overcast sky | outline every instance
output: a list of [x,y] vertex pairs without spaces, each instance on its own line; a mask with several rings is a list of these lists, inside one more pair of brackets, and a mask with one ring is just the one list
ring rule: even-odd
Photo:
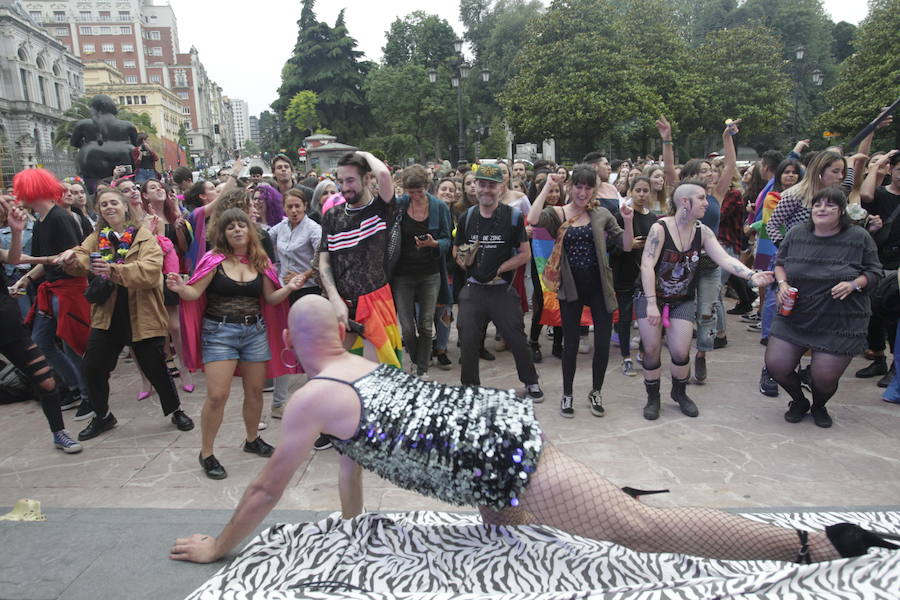
[[[169,0],[178,21],[181,52],[187,52],[192,45],[196,47],[210,77],[220,85],[227,96],[248,101],[250,115],[258,115],[275,100],[282,67],[291,54],[297,35],[297,24],[301,8],[301,0],[266,0],[255,3],[244,0],[219,0],[215,2],[191,0]],[[379,61],[386,32],[393,20],[416,10],[437,14],[448,21],[460,36],[463,30],[458,18],[458,2],[451,0],[428,3],[421,0],[333,0],[316,2],[315,12],[318,19],[333,24],[341,8],[346,8],[346,21],[350,35],[357,40],[359,48],[369,60]],[[865,0],[824,0],[825,7],[834,21],[845,21],[858,24],[868,12]]]

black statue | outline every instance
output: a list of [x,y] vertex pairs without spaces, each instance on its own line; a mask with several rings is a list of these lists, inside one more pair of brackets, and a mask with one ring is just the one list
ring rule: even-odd
[[92,118],[79,120],[73,128],[70,144],[79,149],[76,160],[79,173],[86,182],[92,193],[98,180],[111,176],[115,167],[119,165],[132,165],[131,150],[137,143],[137,131],[133,123],[116,118],[117,108],[110,96],[99,94],[93,97],[90,102]]

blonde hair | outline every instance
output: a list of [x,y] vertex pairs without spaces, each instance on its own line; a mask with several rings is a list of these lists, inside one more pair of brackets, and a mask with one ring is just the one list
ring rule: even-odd
[[820,152],[811,160],[803,177],[799,182],[784,192],[792,194],[800,197],[803,206],[807,207],[811,207],[812,198],[821,191],[827,187],[821,182],[822,174],[829,165],[839,160],[842,162],[845,175],[846,175],[846,161],[842,155],[838,152],[833,150],[824,150]]

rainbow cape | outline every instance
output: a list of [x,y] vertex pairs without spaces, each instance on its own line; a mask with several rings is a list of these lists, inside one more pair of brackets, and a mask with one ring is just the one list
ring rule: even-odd
[[392,365],[398,368],[402,368],[402,344],[397,315],[390,286],[386,285],[358,298],[355,319],[364,326],[364,339],[358,336],[349,352],[362,356],[364,352],[364,341],[369,342],[375,351],[378,362]]
[[[543,279],[543,272],[552,252],[556,240],[551,237],[548,231],[544,228],[534,227],[532,231],[532,238],[531,242],[533,258],[535,262],[543,295],[543,308],[540,319],[541,325],[556,326],[562,326],[559,302],[556,292],[549,290]],[[585,306],[582,313],[581,324],[585,326],[593,325],[589,307]]]

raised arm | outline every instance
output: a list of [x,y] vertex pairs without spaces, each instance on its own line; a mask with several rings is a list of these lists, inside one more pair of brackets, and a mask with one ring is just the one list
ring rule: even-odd
[[383,201],[390,202],[394,195],[394,189],[393,180],[389,169],[383,162],[369,152],[360,151],[356,153],[364,158],[367,162],[378,183],[379,195]]
[[862,204],[867,204],[874,201],[875,191],[882,181],[885,176],[890,172],[890,159],[899,152],[897,150],[892,150],[884,155],[874,158],[869,166],[868,172],[860,188],[860,200]]
[[527,215],[527,222],[533,226],[537,226],[548,195],[552,185],[560,185],[564,182],[565,177],[556,173],[550,173],[545,184],[531,206]]
[[661,137],[662,149],[662,158],[664,165],[665,185],[673,189],[678,183],[675,168],[675,164],[671,126],[664,116],[661,116],[655,123]]
[[736,159],[736,150],[733,137],[738,133],[738,124],[741,119],[736,119],[728,124],[722,134],[724,153],[724,167],[720,177],[713,191],[713,195],[721,202],[724,198],[730,187],[733,178],[737,170]]

